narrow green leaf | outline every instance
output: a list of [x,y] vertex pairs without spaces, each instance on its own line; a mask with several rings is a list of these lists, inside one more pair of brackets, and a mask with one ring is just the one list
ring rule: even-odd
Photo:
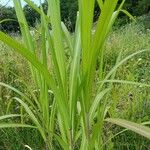
[[77,13],[76,28],[74,36],[73,54],[72,59],[70,72],[69,77],[69,96],[70,112],[71,127],[72,133],[72,138],[74,138],[74,136],[76,128],[77,121],[75,121],[77,118],[77,102],[79,93],[78,90],[80,72],[80,67],[81,51],[81,37],[80,22],[79,13]]
[[124,13],[126,15],[131,19],[134,21],[136,21],[136,20],[127,10],[121,9],[120,11]]
[[48,0],[48,6],[49,6],[48,10],[48,14],[50,17],[52,29],[54,41],[54,45],[56,56],[56,57],[58,64],[61,76],[61,78],[63,85],[66,91],[65,85],[66,87],[66,73],[65,56],[62,37],[61,23],[60,8],[60,4],[59,0]]
[[23,124],[7,123],[0,123],[0,128],[19,128],[17,127],[24,128],[38,128],[36,127],[31,125]]
[[55,134],[54,136],[55,138],[59,143],[64,150],[69,150],[67,143],[66,143],[62,140],[60,136]]
[[[137,82],[130,81],[122,80],[117,80],[113,79],[115,80],[106,80],[103,82],[108,83],[116,83],[125,84],[129,84],[142,87],[150,87],[150,84],[148,84]],[[102,82],[104,81],[99,81]]]
[[40,8],[32,1],[30,0],[24,0],[27,4],[35,10],[40,14],[41,14]]
[[0,116],[0,120],[6,119],[14,117],[20,117],[22,115],[18,114],[8,114],[10,115],[6,115]]
[[64,36],[65,39],[70,51],[71,56],[73,57],[73,49],[72,38],[67,28],[63,22],[61,22],[62,29]]
[[0,21],[0,24],[2,24],[2,23],[11,21],[18,22],[14,19],[4,19]]
[[108,118],[106,119],[105,120],[105,121],[110,122],[112,123],[128,129],[133,131],[134,132],[147,138],[150,139],[150,128],[147,127],[133,122],[122,119],[112,118]]
[[92,122],[94,118],[94,115],[96,110],[99,106],[99,104],[101,100],[105,95],[106,94],[108,94],[106,93],[110,91],[109,87],[108,89],[106,89],[102,91],[98,94],[96,96],[94,100],[90,109],[90,114],[89,112],[90,116],[89,119],[90,117],[90,122]]
[[37,127],[41,134],[44,140],[46,140],[46,137],[44,132],[39,122],[38,118],[35,117],[35,116],[27,104],[20,99],[16,97],[13,98],[20,103],[24,108],[28,114],[31,119]]

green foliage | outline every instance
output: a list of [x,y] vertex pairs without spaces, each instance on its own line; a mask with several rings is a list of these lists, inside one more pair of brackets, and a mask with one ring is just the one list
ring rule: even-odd
[[[148,122],[150,120],[149,102],[150,97],[149,92],[150,92],[149,88],[144,88],[141,86],[136,86],[124,84],[115,84],[114,82],[114,86],[110,98],[114,102],[110,104],[112,105],[109,112],[117,117],[129,120],[140,123],[144,122]],[[144,23],[147,19],[148,15],[143,17],[137,18],[137,22],[135,23],[128,24],[112,32],[109,37],[106,46],[106,53],[105,66],[107,66],[105,71],[109,70],[113,65],[118,55],[118,52],[121,48],[123,51],[122,57],[124,57],[138,49],[148,48],[150,41],[149,34],[149,30],[145,27]],[[116,78],[121,79],[126,79],[134,81],[145,82],[150,83],[149,73],[150,65],[149,61],[150,57],[149,53],[146,53],[134,58],[124,65],[117,71]],[[115,136],[112,140],[114,145],[114,149],[134,149],[132,150],[139,149],[148,149],[150,142],[142,137],[132,132],[124,130],[122,128],[115,126],[111,126],[112,132],[113,132],[113,136],[118,133],[121,132],[121,133]],[[108,133],[112,136],[106,126],[106,133]],[[117,108],[115,104],[115,103],[117,103]]]
[[16,128],[18,129],[13,129],[9,128],[11,129],[5,129],[1,130],[0,139],[4,139],[2,140],[0,140],[0,148],[1,150],[5,149],[18,150],[23,150],[27,149],[24,147],[27,145],[31,147],[33,149],[41,150],[44,149],[45,145],[39,134],[39,132],[35,129],[24,129]]
[[17,22],[17,18],[15,14],[15,9],[11,7],[3,7],[1,4],[0,6],[0,21],[4,20],[5,19],[13,19],[14,21],[11,20],[3,23],[1,24],[0,22],[0,30],[5,31],[5,32],[8,31],[17,32],[19,29],[19,24]]
[[61,14],[62,20],[66,25],[70,31],[73,31],[75,27],[76,20],[76,16],[78,8],[78,1],[76,0],[60,0],[61,8]]
[[[143,136],[149,129],[149,128],[130,121],[107,118],[109,117],[116,118],[117,101],[111,99],[114,85],[111,81],[116,81],[117,73],[117,68],[143,53],[148,53],[150,49],[143,47],[147,49],[132,52],[128,55],[123,55],[123,51],[118,51],[119,53],[112,66],[108,69],[106,64],[105,45],[108,34],[115,20],[122,9],[124,1],[116,8],[118,0],[113,0],[105,1],[99,0],[98,2],[101,12],[94,33],[93,30],[93,24],[95,1],[91,0],[88,4],[86,0],[79,1],[79,11],[77,16],[75,32],[72,38],[69,32],[64,24],[61,20],[60,4],[59,1],[52,0],[48,0],[48,11],[45,15],[42,7],[39,8],[33,4],[30,0],[25,0],[28,4],[40,14],[41,20],[38,31],[41,37],[38,42],[31,34],[20,1],[13,0],[22,35],[22,42],[16,40],[2,32],[0,32],[0,40],[6,44],[25,59],[26,59],[30,68],[31,79],[31,83],[25,84],[28,92],[23,92],[12,85],[0,82],[0,85],[13,91],[14,95],[11,97],[11,101],[19,106],[19,111],[15,116],[19,114],[18,120],[13,120],[13,124],[10,118],[15,115],[8,114],[6,117],[5,113],[1,118],[9,119],[10,120],[1,123],[0,128],[12,127],[37,128],[46,145],[46,149],[50,149],[55,148],[55,144],[63,149],[68,150],[78,149],[85,150],[98,149],[102,148],[105,144],[107,137],[105,134],[107,127],[113,124],[104,122],[107,121],[114,123],[133,131]],[[146,82],[140,83],[137,81],[127,81],[118,79],[117,82],[124,84],[132,84],[138,86],[150,87]],[[113,148],[113,143],[109,142],[109,148]],[[34,88],[30,85],[34,81]],[[110,129],[109,132],[112,136],[113,133]],[[150,138],[148,133],[145,137]],[[51,24],[51,30],[48,28]],[[98,61],[100,65],[96,65]],[[10,111],[8,108],[7,114]],[[129,80],[133,78],[126,78]]]
[[150,5],[149,0],[126,0],[125,6],[124,7],[130,12],[134,15],[136,16],[140,16],[140,15],[148,13],[150,10]]
[[32,27],[36,27],[34,26],[38,23],[36,22],[39,22],[40,18],[40,15],[32,8],[28,5],[25,5],[23,9],[25,16],[27,20],[29,26]]

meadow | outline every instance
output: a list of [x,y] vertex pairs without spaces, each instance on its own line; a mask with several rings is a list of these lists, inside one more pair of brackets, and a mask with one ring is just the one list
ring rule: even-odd
[[[18,11],[18,19],[20,23],[22,35],[13,33],[9,36],[1,32],[0,45],[0,126],[0,150],[21,150],[25,149],[42,150],[58,149],[71,150],[91,150],[93,149],[100,150],[104,149],[109,150],[148,150],[150,147],[150,125],[150,65],[150,19],[149,14],[138,18],[137,19],[119,27],[116,19],[116,26],[112,25],[122,7],[123,1],[116,12],[114,1],[107,1],[104,3],[99,3],[102,13],[99,20],[93,27],[92,16],[94,1],[87,5],[85,0],[85,8],[81,2],[79,14],[77,15],[76,28],[74,33],[70,34],[64,24],[60,22],[59,10],[57,2],[49,0],[50,11],[47,16],[43,13],[42,8],[38,8],[31,3],[30,5],[41,14],[41,24],[37,25],[34,35],[30,35],[29,29],[27,25],[20,5],[14,0],[15,7]],[[48,17],[50,17],[52,29],[49,33],[49,24]],[[133,19],[133,17],[124,11],[129,16]],[[114,7],[110,7],[112,3]],[[108,14],[106,10],[110,10]],[[50,4],[53,4],[53,9]],[[106,16],[108,18],[103,20]],[[87,24],[86,28],[84,24]]]

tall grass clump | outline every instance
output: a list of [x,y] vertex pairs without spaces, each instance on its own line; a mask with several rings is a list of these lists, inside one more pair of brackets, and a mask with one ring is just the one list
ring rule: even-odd
[[[60,5],[59,0],[47,0],[48,4],[48,11],[45,15],[42,8],[38,8],[31,0],[23,0],[27,3],[40,14],[41,18],[39,29],[39,40],[35,39],[31,34],[23,12],[20,0],[13,0],[22,35],[23,42],[19,42],[11,37],[0,31],[0,40],[12,48],[28,61],[33,80],[36,86],[34,90],[27,85],[28,92],[25,93],[11,85],[1,82],[0,85],[5,87],[15,92],[17,94],[11,98],[12,102],[20,104],[20,111],[16,114],[7,114],[0,117],[1,122],[0,124],[0,128],[17,127],[23,127],[36,128],[39,132],[45,143],[47,149],[54,149],[56,145],[66,150],[81,149],[81,150],[102,149],[106,146],[105,140],[104,125],[107,129],[111,123],[124,127],[137,133],[147,138],[150,138],[150,129],[143,125],[117,118],[109,111],[113,102],[109,100],[111,93],[113,83],[129,84],[137,86],[143,86],[149,88],[149,84],[115,79],[117,69],[128,60],[141,53],[149,51],[148,49],[137,51],[122,59],[121,60],[122,51],[119,52],[115,65],[105,74],[104,53],[104,45],[108,34],[116,18],[121,11],[133,18],[128,12],[122,9],[125,0],[118,6],[118,0],[97,0],[101,11],[96,27],[95,32],[92,31],[95,0],[90,0],[87,4],[87,0],[79,0],[78,2],[79,10],[77,16],[75,32],[72,38],[70,34],[61,19]],[[3,122],[4,119],[13,118],[19,117],[19,121],[13,123]],[[27,113],[30,120],[26,119]]]

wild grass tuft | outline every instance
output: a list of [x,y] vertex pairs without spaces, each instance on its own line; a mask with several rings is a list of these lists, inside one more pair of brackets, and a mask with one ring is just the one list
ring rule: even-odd
[[[39,42],[31,35],[30,30],[23,12],[20,0],[14,0],[15,8],[22,35],[22,42],[19,42],[11,37],[0,31],[0,40],[9,46],[16,52],[20,54],[23,58],[27,60],[31,74],[31,80],[35,86],[34,90],[30,84],[23,81],[23,85],[27,87],[27,92],[13,86],[13,84],[0,82],[1,86],[13,91],[15,94],[10,97],[11,102],[9,104],[15,103],[19,108],[16,114],[10,114],[10,108],[8,105],[8,111],[1,117],[2,123],[0,124],[0,128],[17,127],[36,128],[39,132],[45,143],[46,149],[53,149],[58,143],[61,148],[66,150],[81,149],[81,150],[102,149],[105,145],[104,138],[105,132],[104,127],[108,127],[113,123],[133,131],[147,138],[150,138],[150,129],[146,126],[136,123],[122,119],[118,119],[114,112],[117,107],[116,99],[111,99],[110,96],[113,90],[114,83],[123,84],[128,84],[150,88],[150,85],[145,82],[142,83],[136,80],[136,81],[117,78],[117,69],[130,60],[144,53],[148,53],[149,49],[144,47],[139,47],[139,50],[124,56],[124,51],[123,47],[118,51],[117,56],[114,60],[115,62],[111,68],[106,68],[106,63],[105,46],[107,38],[115,20],[120,12],[123,12],[133,19],[134,19],[128,12],[122,9],[125,0],[117,7],[118,0],[97,0],[101,11],[94,33],[92,32],[95,0],[90,0],[88,4],[86,0],[78,0],[79,10],[77,16],[76,27],[73,39],[61,19],[60,4],[59,0],[48,0],[48,13],[44,14],[42,7],[38,8],[31,0],[24,0],[41,15],[41,20],[39,28]],[[13,123],[2,120],[9,118],[15,118]],[[113,134],[111,130],[109,134]],[[110,149],[112,145],[110,141],[110,145]]]

